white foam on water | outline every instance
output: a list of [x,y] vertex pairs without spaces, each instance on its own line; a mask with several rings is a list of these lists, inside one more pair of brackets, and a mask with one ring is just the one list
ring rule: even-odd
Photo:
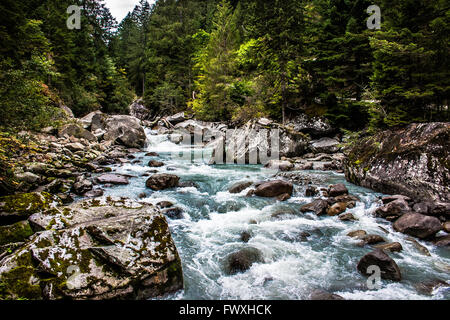
[[[450,258],[439,255],[437,250],[427,242],[416,240],[431,252],[431,257],[423,255],[414,245],[406,240],[407,236],[394,231],[391,224],[371,214],[380,204],[376,194],[366,189],[351,186],[351,192],[362,200],[349,210],[359,221],[341,222],[338,217],[318,217],[313,213],[301,214],[298,209],[301,204],[313,201],[299,193],[284,203],[256,197],[245,197],[250,187],[238,194],[231,194],[226,190],[237,181],[259,181],[272,177],[272,171],[253,167],[247,170],[241,166],[211,166],[201,163],[193,163],[174,157],[164,160],[165,164],[177,168],[176,174],[183,179],[207,185],[208,190],[190,187],[154,192],[140,202],[156,204],[161,201],[169,201],[184,211],[184,219],[168,221],[182,259],[186,289],[165,299],[307,299],[314,289],[321,288],[338,294],[347,299],[441,299],[449,296],[444,289],[436,290],[431,297],[419,295],[413,285],[415,279],[422,273],[430,278],[438,278],[449,281],[449,277],[445,270],[450,264]],[[401,242],[404,251],[390,254],[400,267],[404,280],[399,283],[383,282],[381,289],[372,291],[366,289],[366,278],[357,272],[356,265],[361,257],[373,249],[369,246],[362,248],[355,245],[360,241],[347,236],[349,231],[364,230],[368,233],[380,235],[388,242]],[[261,251],[264,262],[254,264],[246,272],[233,275],[225,275],[223,262],[227,255],[247,247],[252,247]],[[149,150],[160,153],[186,151],[186,147],[169,142],[168,136],[149,135]],[[149,169],[144,165],[125,164],[118,171],[136,175]],[[319,174],[332,181],[343,181],[343,174],[328,172]],[[298,236],[303,230],[312,234],[306,242],[299,241]],[[252,235],[248,243],[243,243],[239,237],[244,230]],[[225,213],[213,212],[210,207],[236,208]],[[278,217],[271,216],[289,207],[292,212]],[[128,188],[137,187],[133,184],[122,188]],[[381,230],[380,225],[387,230],[388,234]],[[159,172],[165,172],[166,168],[161,168]],[[203,218],[201,212],[208,213]]]

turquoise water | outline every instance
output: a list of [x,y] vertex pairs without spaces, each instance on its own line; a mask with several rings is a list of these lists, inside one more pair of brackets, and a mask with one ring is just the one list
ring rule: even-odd
[[[184,181],[193,181],[199,186],[158,192],[153,192],[145,188],[146,177],[140,175],[153,168],[146,167],[148,161],[155,158],[145,157],[145,153],[136,154],[137,160],[142,160],[142,164],[129,164],[113,167],[115,172],[133,175],[129,186],[119,186],[106,190],[105,194],[136,199],[140,193],[147,192],[147,197],[141,201],[155,204],[163,200],[172,202],[184,211],[182,220],[169,220],[170,228],[182,260],[185,285],[185,289],[164,299],[307,299],[312,290],[319,288],[338,294],[347,299],[450,299],[450,289],[437,289],[431,296],[419,294],[413,285],[421,281],[439,279],[450,282],[450,251],[445,248],[439,249],[425,242],[419,242],[431,252],[431,257],[422,255],[402,234],[396,233],[388,222],[372,217],[371,212],[380,205],[378,198],[381,194],[347,183],[343,175],[330,172],[299,172],[308,177],[315,185],[323,187],[336,183],[345,183],[352,194],[363,200],[350,210],[360,221],[342,222],[336,217],[318,217],[313,214],[302,214],[298,209],[312,199],[304,197],[305,186],[296,185],[293,197],[285,202],[255,197],[249,198],[245,196],[248,190],[244,190],[241,194],[231,194],[227,191],[230,186],[239,181],[259,181],[271,178],[276,173],[261,166],[247,165],[229,165],[209,166],[201,162],[193,163],[189,160],[180,158],[179,151],[191,152],[170,142],[167,136],[153,136],[148,130],[149,150],[160,154],[156,159],[167,164],[159,172],[176,174]],[[389,242],[399,241],[405,249],[400,253],[389,253],[401,268],[403,279],[399,284],[383,280],[380,290],[367,290],[366,279],[357,272],[356,266],[360,258],[370,251],[370,247],[356,247],[357,241],[345,236],[348,232],[360,229],[383,236]],[[223,268],[223,260],[228,254],[249,246],[262,250],[264,262],[255,264],[247,272],[231,276],[225,275]],[[250,232],[253,236],[246,245],[240,239],[240,234],[244,231]],[[305,231],[311,234],[306,242],[299,241],[299,235]],[[202,149],[194,149],[193,154],[201,157]],[[274,217],[273,213],[286,212],[289,214]],[[380,226],[388,230],[388,234],[381,230]]]

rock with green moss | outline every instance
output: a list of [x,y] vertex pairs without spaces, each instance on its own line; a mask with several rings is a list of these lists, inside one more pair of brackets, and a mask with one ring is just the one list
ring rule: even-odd
[[39,193],[27,193],[0,197],[0,225],[6,225],[25,220],[30,216],[35,213],[43,211],[60,204],[60,201],[57,197],[45,192],[41,192]]
[[36,269],[32,259],[30,251],[25,250],[21,250],[16,253],[7,257],[0,262],[0,300],[17,300],[21,299],[38,300],[42,299],[42,291],[40,285],[40,280]]
[[12,225],[0,226],[0,245],[4,245],[12,243],[22,242],[26,240],[34,233],[29,224],[28,221],[21,221]]
[[362,138],[346,150],[348,157],[344,164],[346,179],[355,184],[388,194],[401,194],[417,200],[450,202],[449,184],[450,170],[450,123],[425,123],[421,124],[412,124],[402,129],[383,131],[373,136]]
[[[181,262],[166,220],[159,210],[150,205],[143,205],[127,199],[107,197],[87,200],[64,208],[57,208],[33,215],[30,219],[35,228],[45,230],[35,235],[32,240],[21,249],[3,260],[0,278],[7,277],[11,269],[18,264],[16,260],[28,251],[40,277],[38,282],[42,290],[42,298],[47,299],[145,299],[160,296],[183,288],[183,279]],[[13,286],[9,286],[7,290],[9,299],[19,295]]]

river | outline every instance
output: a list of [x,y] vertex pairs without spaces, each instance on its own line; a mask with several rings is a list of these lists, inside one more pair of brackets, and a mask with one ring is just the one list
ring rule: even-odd
[[[300,173],[322,187],[337,183],[344,183],[350,192],[362,199],[355,208],[347,210],[360,220],[352,222],[344,222],[335,217],[318,217],[313,214],[303,214],[298,210],[302,205],[310,202],[311,198],[304,197],[305,186],[295,185],[293,197],[285,202],[255,197],[246,197],[247,189],[239,194],[230,194],[227,190],[235,182],[250,180],[255,182],[270,179],[275,173],[258,165],[224,165],[210,166],[204,163],[193,163],[177,156],[175,152],[187,150],[169,141],[168,136],[156,135],[147,129],[148,141],[148,151],[157,152],[159,157],[147,157],[145,151],[134,156],[143,163],[112,166],[115,172],[136,176],[127,186],[119,186],[105,190],[105,195],[119,196],[137,199],[140,193],[147,192],[147,198],[138,200],[154,204],[163,201],[170,201],[183,210],[183,219],[169,221],[170,228],[182,260],[185,285],[185,289],[164,299],[281,299],[290,300],[307,299],[312,290],[319,288],[338,294],[347,299],[450,299],[450,290],[443,288],[434,291],[431,296],[420,294],[415,287],[417,283],[429,280],[441,279],[450,283],[450,253],[448,248],[437,248],[429,243],[418,241],[431,252],[431,257],[424,255],[402,234],[395,232],[388,221],[371,216],[372,211],[380,205],[379,194],[346,182],[343,175],[331,172],[304,171]],[[366,279],[357,272],[356,266],[360,258],[370,251],[370,247],[360,247],[356,245],[358,241],[347,236],[348,232],[361,229],[382,236],[389,242],[401,242],[404,251],[390,254],[402,271],[403,280],[398,283],[383,281],[379,290],[368,290]],[[190,187],[154,192],[145,188],[146,178],[141,175],[152,168],[145,166],[153,158],[165,163],[164,167],[157,169],[161,173],[177,174],[184,181],[194,181],[199,188]],[[262,250],[264,262],[255,264],[246,272],[231,276],[225,274],[223,270],[223,259],[229,254],[248,246]],[[249,232],[252,236],[248,243],[241,242],[240,236],[243,231]],[[301,233],[306,231],[311,235],[307,241],[301,241]],[[193,154],[200,155],[205,150],[195,149]],[[275,213],[286,212],[283,216]],[[388,230],[388,235],[380,227]]]

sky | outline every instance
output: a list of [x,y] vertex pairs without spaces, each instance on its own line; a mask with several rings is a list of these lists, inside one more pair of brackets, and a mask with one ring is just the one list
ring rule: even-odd
[[[125,18],[125,17],[129,11],[132,11],[135,6],[139,3],[139,0],[105,0],[105,4],[110,10],[112,14],[120,24],[123,18]],[[150,0],[149,2],[150,4],[154,2],[155,1]]]

